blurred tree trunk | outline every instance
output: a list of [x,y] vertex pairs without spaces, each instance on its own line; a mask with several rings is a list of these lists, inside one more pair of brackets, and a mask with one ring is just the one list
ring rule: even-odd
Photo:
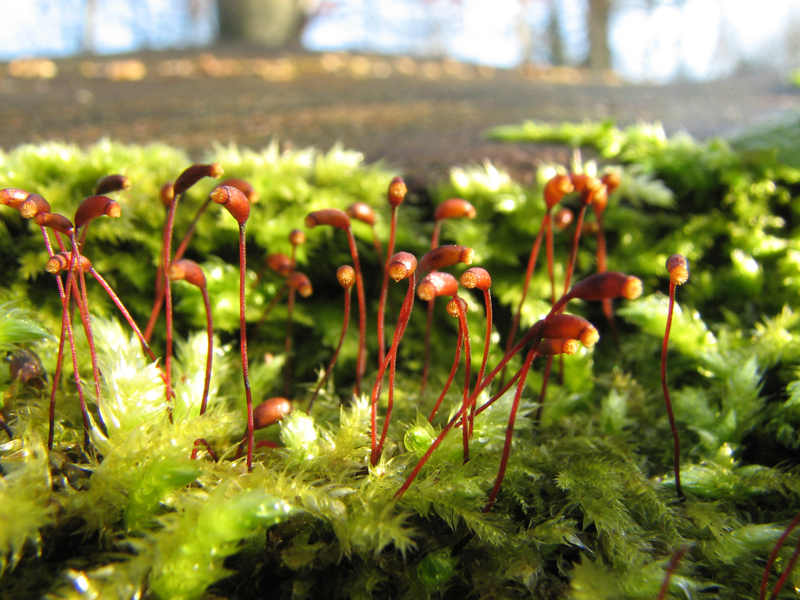
[[608,40],[609,36],[609,22],[612,0],[588,0],[588,33],[590,49],[589,60],[589,68],[594,71],[611,70],[611,54]]
[[307,7],[311,3],[303,0],[218,0],[220,31],[220,36],[223,40],[234,41],[242,41],[259,44],[270,48],[287,47],[300,48],[302,34],[310,12]]
[[558,2],[551,0],[549,4],[547,29],[550,54],[550,60],[553,65],[565,65],[564,44],[561,32],[561,21],[559,13]]
[[96,17],[96,0],[87,0],[84,9],[84,17],[82,47],[83,52],[91,54],[96,53],[95,42],[95,38],[94,29]]

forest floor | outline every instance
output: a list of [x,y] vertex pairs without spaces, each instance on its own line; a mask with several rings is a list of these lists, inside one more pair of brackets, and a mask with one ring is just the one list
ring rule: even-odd
[[771,73],[748,73],[712,82],[659,85],[629,85],[610,74],[600,77],[578,69],[531,67],[514,70],[483,68],[452,62],[362,55],[271,52],[247,46],[218,46],[204,50],[149,52],[110,57],[87,56],[53,61],[19,61],[0,65],[0,147],[7,151],[20,144],[54,139],[88,145],[105,136],[129,143],[165,142],[186,148],[197,161],[216,142],[260,149],[277,138],[283,146],[329,148],[336,142],[363,152],[368,163],[381,160],[413,180],[429,184],[446,176],[450,166],[490,161],[509,170],[514,177],[525,182],[541,159],[568,162],[568,152],[561,148],[487,141],[483,135],[488,128],[530,119],[552,122],[614,119],[619,125],[659,121],[670,134],[684,130],[699,139],[728,135],[786,110],[800,108],[800,91]]

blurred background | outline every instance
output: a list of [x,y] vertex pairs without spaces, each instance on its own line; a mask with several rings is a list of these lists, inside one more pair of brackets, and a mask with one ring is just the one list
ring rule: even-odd
[[3,29],[0,45],[0,150],[10,150],[21,144],[63,141],[88,146],[106,137],[124,143],[164,142],[184,149],[197,161],[218,143],[258,149],[277,141],[282,148],[313,147],[326,151],[337,144],[359,151],[368,162],[383,161],[423,182],[446,178],[452,166],[490,161],[520,181],[531,177],[540,161],[568,162],[561,147],[502,143],[485,139],[488,128],[530,120],[549,122],[614,120],[620,127],[641,122],[662,124],[668,135],[684,131],[699,139],[732,135],[784,114],[800,127],[800,0],[721,0],[0,0]]
[[737,72],[768,70],[785,73],[800,66],[800,3],[796,0],[764,0],[756,5],[748,0],[83,0],[0,0],[4,26],[0,42],[0,61],[29,57],[46,57],[205,47],[232,40],[278,48],[402,55],[423,59],[452,59],[468,63],[510,68],[531,65],[567,66],[616,71],[625,81],[654,83],[721,78]]

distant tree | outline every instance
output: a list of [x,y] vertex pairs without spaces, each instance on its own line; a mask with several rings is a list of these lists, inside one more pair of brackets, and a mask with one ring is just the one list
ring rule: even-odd
[[299,48],[303,31],[309,19],[319,9],[319,2],[315,0],[218,0],[220,35],[223,40],[236,40],[250,42],[274,48],[281,47],[290,47]]
[[588,0],[587,27],[590,51],[588,61],[589,68],[594,71],[610,70],[612,66],[609,39],[609,23],[613,0]]

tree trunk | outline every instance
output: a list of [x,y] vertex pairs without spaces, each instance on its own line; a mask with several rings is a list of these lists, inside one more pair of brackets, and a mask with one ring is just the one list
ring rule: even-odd
[[307,20],[307,15],[303,9],[301,0],[218,0],[220,31],[220,37],[224,40],[233,40],[249,42],[272,48],[292,46],[296,48],[300,48],[300,38]]
[[611,56],[608,39],[609,20],[612,0],[589,0],[588,23],[588,33],[590,49],[589,60],[589,68],[593,71],[611,70]]

